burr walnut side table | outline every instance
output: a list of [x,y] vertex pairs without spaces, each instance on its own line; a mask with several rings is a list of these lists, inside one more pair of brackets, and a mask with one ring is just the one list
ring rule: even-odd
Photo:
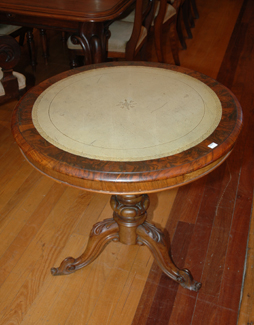
[[91,263],[102,251],[109,242],[116,241],[129,245],[147,245],[161,269],[171,278],[187,289],[198,291],[202,284],[195,281],[189,270],[178,268],[173,262],[169,252],[169,246],[162,231],[146,221],[147,210],[149,206],[149,193],[169,189],[195,180],[212,171],[226,159],[232,150],[242,126],[242,114],[240,105],[234,95],[225,87],[216,81],[197,72],[174,66],[151,63],[136,63],[124,62],[93,65],[65,72],[41,83],[26,94],[17,106],[13,114],[12,125],[13,134],[24,156],[37,169],[46,175],[60,182],[86,190],[112,195],[110,204],[113,210],[113,218],[107,219],[94,225],[91,231],[87,247],[83,254],[77,258],[68,257],[56,268],[51,269],[52,275],[69,274]]

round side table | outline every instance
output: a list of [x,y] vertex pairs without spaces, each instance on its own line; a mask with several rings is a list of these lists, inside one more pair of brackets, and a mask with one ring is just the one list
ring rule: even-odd
[[74,70],[65,72],[41,83],[26,94],[16,107],[12,120],[12,128],[14,137],[26,159],[37,169],[44,174],[60,182],[83,189],[112,195],[110,203],[113,211],[113,217],[93,225],[87,247],[83,254],[76,259],[71,257],[65,259],[58,268],[51,268],[52,275],[69,274],[87,265],[95,260],[109,242],[116,241],[129,245],[147,245],[161,269],[171,278],[187,289],[198,291],[202,284],[195,281],[189,270],[177,268],[169,253],[169,246],[162,231],[146,221],[147,211],[149,204],[149,193],[168,189],[186,184],[207,174],[221,164],[231,152],[242,127],[242,114],[240,105],[234,95],[225,87],[216,81],[197,72],[174,66],[151,63],[123,62],[87,66]]

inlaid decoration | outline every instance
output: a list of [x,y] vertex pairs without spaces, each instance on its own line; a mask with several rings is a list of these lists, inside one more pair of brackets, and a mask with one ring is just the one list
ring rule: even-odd
[[40,135],[56,147],[73,154],[87,158],[110,161],[138,161],[154,159],[170,156],[195,146],[211,135],[218,125],[221,119],[222,111],[220,100],[212,89],[197,79],[182,73],[160,68],[139,66],[114,66],[85,71],[66,78],[52,85],[38,97],[34,105],[32,113],[33,122]]

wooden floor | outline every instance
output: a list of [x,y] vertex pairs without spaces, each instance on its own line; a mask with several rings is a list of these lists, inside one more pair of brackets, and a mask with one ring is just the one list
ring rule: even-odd
[[[180,188],[151,195],[151,203],[148,219],[167,229],[172,242],[172,256],[179,267],[186,267],[190,269],[195,279],[202,282],[203,286],[198,294],[184,289],[165,276],[154,263],[150,253],[146,247],[126,246],[119,243],[111,243],[96,261],[90,265],[69,276],[53,277],[50,273],[51,266],[58,266],[62,259],[68,256],[78,256],[84,250],[92,224],[111,216],[110,196],[86,192],[55,183],[35,170],[25,161],[13,139],[10,128],[11,111],[17,102],[11,102],[0,107],[0,268],[0,325],[10,324],[35,325],[45,324],[134,325],[190,325],[210,325],[254,324],[254,216],[252,212],[254,180],[253,158],[254,138],[254,6],[253,0],[196,0],[200,15],[193,30],[193,39],[187,39],[187,50],[180,50],[181,65],[201,72],[215,78],[233,91],[241,103],[244,113],[244,127],[233,153],[224,164],[206,177]],[[24,46],[21,60],[17,70],[27,75],[28,87],[69,68],[68,54],[60,39],[60,34],[49,32],[50,50],[49,64],[45,65],[41,56],[40,43],[37,38],[38,62],[36,73],[32,73],[27,52]],[[148,59],[156,62],[152,40],[148,44]],[[168,63],[173,63],[168,41],[165,45]]]

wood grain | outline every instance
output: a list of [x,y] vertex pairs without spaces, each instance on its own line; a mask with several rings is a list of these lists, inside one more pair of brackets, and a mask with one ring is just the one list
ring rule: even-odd
[[[7,21],[13,19],[19,22],[25,19],[24,17],[30,17],[30,24],[37,20],[37,24],[47,24],[47,20],[50,20],[51,24],[53,20],[59,23],[58,20],[79,22],[86,21],[106,21],[115,18],[127,8],[134,1],[120,1],[116,0],[98,1],[95,7],[93,2],[88,0],[84,7],[84,2],[79,0],[74,3],[70,3],[69,1],[63,1],[60,7],[57,2],[53,2],[48,0],[42,3],[35,5],[29,1],[12,1],[11,5],[9,1],[1,1],[0,10],[7,14],[3,15]],[[41,17],[44,19],[44,23],[39,21]],[[8,17],[8,13],[18,15],[10,16]],[[58,28],[62,28],[60,24]],[[50,27],[50,25],[46,27]]]
[[[223,161],[231,151],[241,130],[242,124],[242,118],[241,107],[234,95],[226,88],[212,79],[197,72],[179,67],[160,64],[120,62],[122,63],[110,63],[102,65],[88,66],[66,72],[42,83],[29,92],[15,109],[12,120],[12,129],[14,137],[27,160],[36,168],[54,179],[88,190],[114,194],[115,193],[143,193],[161,190],[186,183],[198,178],[211,171]],[[128,162],[106,161],[86,158],[69,153],[58,148],[46,141],[37,131],[32,120],[32,111],[34,102],[43,91],[56,82],[77,73],[103,67],[128,66],[136,66],[154,67],[166,70],[171,70],[186,74],[199,80],[206,84],[217,94],[222,106],[222,117],[220,123],[211,135],[200,143],[193,147],[177,154],[162,158],[144,161]],[[216,142],[218,146],[212,150],[208,146],[211,142]]]
[[[42,176],[34,177],[34,172],[21,155],[10,133],[10,117],[16,102],[11,102],[0,107],[0,193],[0,208],[4,213],[3,227],[10,225],[7,232],[0,227],[0,234],[8,244],[2,252],[1,273],[3,280],[0,289],[0,323],[8,324],[93,324],[159,324],[155,317],[148,317],[153,305],[152,315],[159,315],[161,305],[164,317],[161,321],[171,325],[222,324],[237,324],[244,325],[253,323],[253,221],[250,229],[246,265],[246,276],[243,269],[250,221],[253,216],[253,105],[253,32],[253,1],[205,0],[196,0],[200,16],[192,30],[193,39],[186,39],[187,50],[179,53],[182,66],[202,72],[215,79],[219,71],[219,82],[229,86],[239,100],[244,111],[244,126],[235,147],[227,162],[202,179],[184,186],[160,193],[151,194],[151,205],[148,212],[148,220],[167,228],[172,240],[180,222],[194,225],[189,244],[184,246],[186,256],[184,265],[190,269],[197,280],[202,279],[204,269],[211,259],[207,254],[208,248],[216,242],[210,242],[214,219],[218,230],[222,228],[230,235],[223,266],[224,271],[221,279],[213,278],[216,285],[221,281],[220,293],[214,292],[214,296],[202,294],[202,290],[196,295],[174,285],[170,280],[162,287],[160,270],[153,262],[150,252],[144,247],[127,247],[120,244],[110,244],[96,262],[69,277],[52,278],[49,272],[50,267],[71,253],[81,253],[86,244],[89,229],[84,226],[109,217],[111,211],[105,195],[69,189],[55,183],[56,196],[49,198],[52,181]],[[68,52],[62,47],[60,34],[48,31],[50,49],[49,66],[45,67],[38,38],[38,63],[35,75],[31,71],[29,56],[24,46],[18,71],[25,73],[30,88],[35,76],[37,83],[69,68]],[[119,285],[123,288],[112,295],[111,284],[116,289],[114,276],[118,269],[123,274],[128,271],[128,277],[119,276]],[[153,40],[147,45],[149,60],[155,60]],[[240,278],[244,278],[241,307],[238,311],[240,299]],[[173,63],[170,49],[166,44],[165,51],[168,62]],[[28,219],[34,224],[31,236],[27,236]],[[46,206],[46,197],[50,199],[49,208],[43,213]],[[63,187],[65,191],[53,206]],[[73,220],[66,223],[68,213]],[[237,286],[232,287],[235,276]],[[243,35],[244,41],[240,40],[238,35]],[[189,209],[195,216],[188,215]],[[221,218],[214,218],[218,212]],[[38,212],[38,225],[35,219]],[[177,250],[173,254],[177,259]],[[214,240],[219,235],[213,234]],[[213,260],[213,265],[219,265]],[[156,294],[157,300],[152,299]]]

